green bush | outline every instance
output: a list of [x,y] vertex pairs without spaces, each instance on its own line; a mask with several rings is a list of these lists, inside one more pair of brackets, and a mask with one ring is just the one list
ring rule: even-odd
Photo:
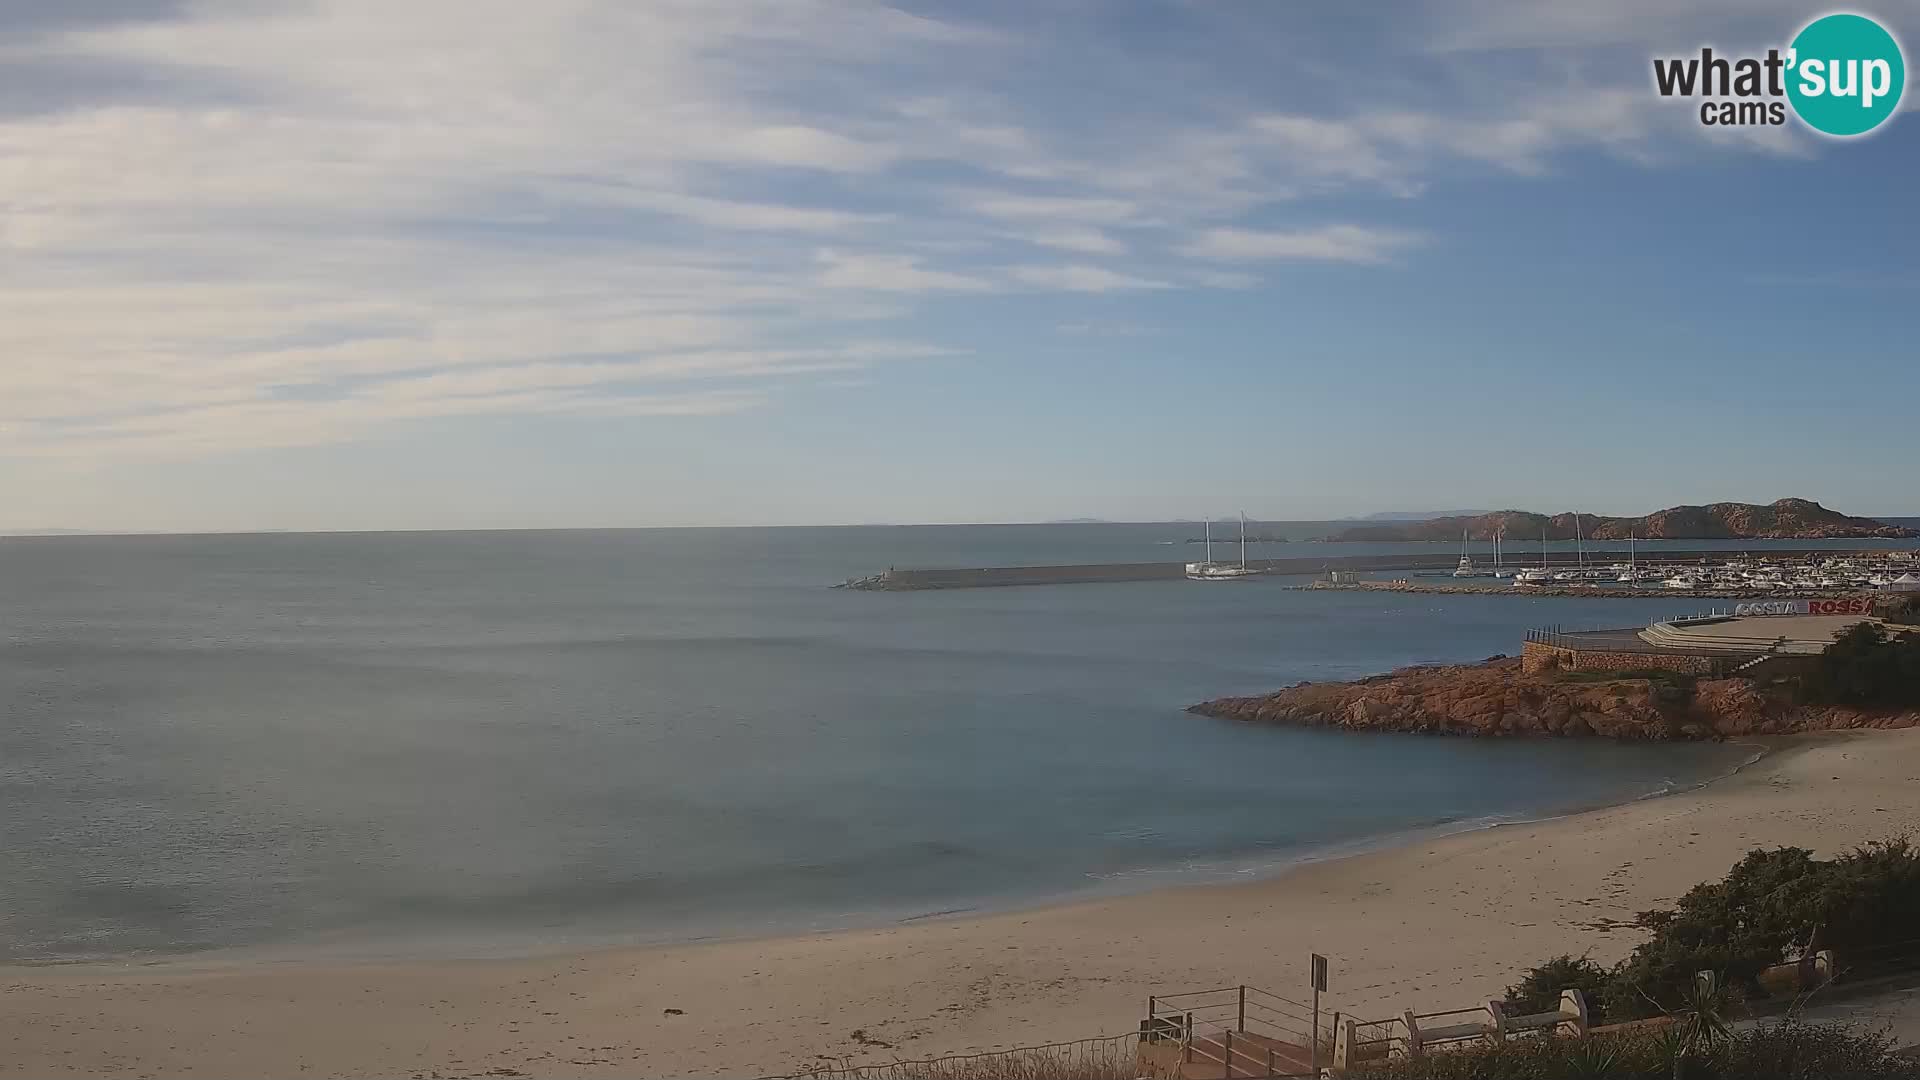
[[1817,703],[1876,706],[1920,705],[1920,633],[1902,633],[1891,637],[1880,625],[1863,621],[1848,629],[1820,654],[1801,681],[1806,700]]
[[1873,607],[1873,613],[1889,623],[1906,626],[1920,625],[1920,594],[1909,593],[1876,597]]
[[1557,1009],[1563,989],[1579,989],[1588,998],[1591,1024],[1604,1024],[1604,996],[1611,977],[1610,972],[1588,958],[1563,955],[1527,971],[1520,982],[1507,988],[1504,1003],[1512,1013],[1529,1014],[1548,1012]]
[[1635,922],[1651,936],[1610,971],[1584,958],[1560,956],[1530,970],[1507,991],[1506,1002],[1521,1013],[1552,1010],[1562,990],[1573,986],[1585,992],[1595,1022],[1617,1022],[1689,1009],[1697,972],[1714,971],[1721,986],[1735,999],[1759,994],[1758,975],[1766,968],[1825,949],[1835,950],[1843,966],[1866,968],[1883,962],[1897,966],[1910,957],[1888,949],[1920,937],[1913,927],[1913,913],[1920,910],[1920,853],[1904,838],[1870,843],[1834,859],[1821,861],[1802,848],[1751,851],[1721,879],[1693,887],[1671,909],[1641,912]]
[[1757,989],[1755,978],[1763,968],[1823,949],[1833,949],[1842,956],[1913,938],[1912,912],[1920,909],[1920,854],[1903,838],[1867,844],[1833,860],[1817,860],[1806,849],[1790,848],[1750,852],[1720,881],[1700,884],[1681,897],[1673,910],[1641,912],[1636,921],[1653,935],[1616,969],[1604,995],[1609,1015],[1620,1018],[1649,1015],[1681,1008],[1697,971],[1714,971],[1730,991],[1752,993]]
[[1690,1038],[1678,1029],[1596,1036],[1588,1039],[1534,1038],[1434,1052],[1417,1059],[1400,1059],[1357,1068],[1348,1075],[1374,1080],[1635,1080],[1682,1077],[1695,1080],[1765,1077],[1786,1080],[1920,1080],[1920,1062],[1899,1057],[1886,1036],[1841,1026],[1782,1023],[1758,1027],[1711,1040]]

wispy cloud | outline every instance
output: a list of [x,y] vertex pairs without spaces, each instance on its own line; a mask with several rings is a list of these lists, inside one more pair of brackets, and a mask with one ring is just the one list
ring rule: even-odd
[[890,215],[862,213],[824,207],[720,199],[668,190],[654,190],[613,183],[586,181],[557,181],[540,187],[547,197],[577,206],[603,206],[655,211],[709,227],[754,231],[844,233],[890,221]]
[[1078,264],[1059,266],[1029,266],[1012,268],[1009,275],[1022,284],[1064,291],[1093,293],[1126,290],[1168,288],[1168,283],[1122,273],[1098,266]]
[[1264,230],[1225,228],[1207,230],[1183,250],[1193,258],[1239,261],[1301,260],[1373,264],[1389,262],[1394,256],[1423,242],[1419,234],[1401,230],[1341,224],[1290,230]]
[[958,205],[985,217],[1015,221],[1076,222],[1099,224],[1123,224],[1143,217],[1143,209],[1137,202],[1121,198],[1000,193],[973,193],[956,200]]
[[1108,233],[1094,228],[1069,226],[1056,228],[1045,228],[1028,236],[1032,243],[1042,246],[1093,255],[1118,255],[1126,252],[1126,245]]
[[[1409,33],[1399,47],[1442,68],[1428,85],[1387,84],[1367,99],[1311,108],[1224,71],[1199,70],[1160,113],[1105,105],[1142,92],[1136,65],[1076,68],[1081,51],[953,9],[936,19],[873,0],[560,0],[548,5],[499,0],[311,0],[261,7],[209,3],[0,7],[0,453],[81,456],[221,451],[355,438],[384,424],[483,413],[692,417],[765,406],[807,379],[886,378],[887,365],[948,352],[914,316],[929,304],[991,304],[1006,293],[1052,292],[1065,308],[1105,292],[1256,288],[1258,262],[1376,264],[1417,257],[1427,233],[1366,223],[1371,199],[1401,222],[1437,177],[1476,170],[1541,175],[1576,147],[1649,163],[1678,147],[1745,153],[1806,152],[1789,134],[1710,145],[1632,82],[1586,83],[1576,65],[1524,64],[1496,94],[1445,77],[1444,66],[1479,49],[1618,48],[1642,17],[1685,28],[1660,6],[1636,0],[1630,12],[1488,1],[1448,15],[1444,42]],[[1298,11],[1261,13],[1293,37]]]
[[865,253],[852,254],[823,249],[816,258],[822,267],[818,282],[829,288],[889,292],[983,292],[994,289],[993,283],[985,278],[970,274],[926,268],[918,258],[906,255]]

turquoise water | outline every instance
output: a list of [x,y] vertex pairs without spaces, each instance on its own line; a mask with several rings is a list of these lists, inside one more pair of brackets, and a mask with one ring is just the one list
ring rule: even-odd
[[1647,794],[1723,771],[1746,752],[1732,746],[1473,741],[1254,728],[1189,715],[1183,707],[1203,698],[1515,650],[1528,625],[1628,625],[1668,612],[1674,601],[1299,592],[1267,580],[1229,585],[1178,581],[920,593],[856,593],[823,586],[889,566],[1163,559],[1189,526],[1063,526],[0,539],[0,911],[0,959],[42,961],[171,954],[234,947],[471,954],[815,929],[1268,872],[1298,858],[1420,830],[1462,828]]

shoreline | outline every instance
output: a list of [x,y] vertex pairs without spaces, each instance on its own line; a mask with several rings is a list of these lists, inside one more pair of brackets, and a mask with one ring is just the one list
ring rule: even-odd
[[90,1075],[128,1070],[202,1077],[270,1074],[479,1076],[503,1067],[527,1076],[774,1075],[828,1060],[881,1061],[1011,1047],[1130,1030],[1147,995],[1245,982],[1285,993],[1302,988],[1308,951],[1334,958],[1328,1008],[1366,1015],[1458,1006],[1498,994],[1526,966],[1565,952],[1612,962],[1640,938],[1631,917],[1722,871],[1752,846],[1803,845],[1828,854],[1920,824],[1920,731],[1886,731],[1769,739],[1766,752],[1699,786],[1541,821],[1511,822],[1297,866],[1276,876],[1227,884],[1192,884],[1028,910],[924,919],[877,928],[747,940],[603,950],[524,959],[183,970],[173,965],[0,969],[0,1030],[8,1033],[0,1076]]
[[[1573,804],[1536,814],[1438,820],[1375,834],[1311,844],[1262,859],[1256,849],[1218,852],[1174,864],[1144,866],[1088,877],[1089,884],[997,902],[987,898],[958,907],[909,912],[863,913],[844,924],[807,928],[784,927],[736,932],[724,931],[654,939],[585,933],[578,942],[537,944],[528,938],[497,946],[448,944],[411,950],[391,944],[392,934],[341,942],[309,941],[224,946],[181,952],[154,952],[68,960],[0,960],[0,984],[11,974],[40,971],[100,974],[138,970],[159,973],[232,973],[298,966],[340,968],[535,961],[571,956],[773,942],[830,935],[867,933],[919,924],[960,922],[1062,910],[1171,890],[1224,888],[1270,882],[1307,868],[1496,829],[1561,821],[1581,815],[1694,792],[1729,779],[1755,764],[1829,737],[1862,734],[1858,729],[1719,739],[1728,746],[1751,747],[1754,752],[1728,766],[1687,781],[1665,780],[1658,789]],[[1169,877],[1134,887],[1108,884],[1120,880],[1144,880]],[[1398,732],[1355,732],[1366,737],[1407,738]]]

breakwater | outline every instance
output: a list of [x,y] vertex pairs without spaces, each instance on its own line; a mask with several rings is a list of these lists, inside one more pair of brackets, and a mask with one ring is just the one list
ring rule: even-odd
[[[905,591],[965,588],[1177,580],[1185,576],[1185,561],[958,568],[894,569],[841,583],[837,588],[880,591]],[[1334,555],[1248,560],[1247,566],[1273,576],[1315,575],[1337,570],[1359,572],[1451,570],[1460,558],[1457,551],[1344,556]],[[1762,557],[1775,562],[1834,556],[1837,549],[1751,549],[1733,548],[1691,550],[1652,560],[1640,551],[1640,562],[1678,567],[1731,561],[1745,557]],[[1626,548],[1590,550],[1586,554],[1588,564],[1627,563],[1632,554]],[[1554,564],[1569,569],[1571,561]]]

